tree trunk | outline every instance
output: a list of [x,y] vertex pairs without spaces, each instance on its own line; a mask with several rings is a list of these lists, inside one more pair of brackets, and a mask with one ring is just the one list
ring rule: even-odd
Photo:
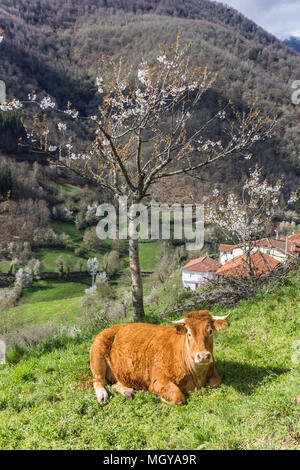
[[251,244],[246,247],[246,260],[249,270],[249,275],[252,277],[254,274],[252,265],[251,256],[251,252],[253,248],[253,246]]
[[[132,283],[132,298],[134,317],[134,322],[139,322],[143,321],[144,317],[143,292],[143,288],[139,257],[139,247],[138,245],[139,241],[132,239],[129,235],[129,255],[130,267]],[[130,227],[129,232],[130,234]]]

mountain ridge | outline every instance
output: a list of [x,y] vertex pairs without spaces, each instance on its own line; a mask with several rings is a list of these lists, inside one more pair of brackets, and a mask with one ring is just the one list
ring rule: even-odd
[[292,48],[297,51],[295,52],[300,52],[300,37],[294,36],[290,36],[289,38],[284,40],[284,44],[291,48]]

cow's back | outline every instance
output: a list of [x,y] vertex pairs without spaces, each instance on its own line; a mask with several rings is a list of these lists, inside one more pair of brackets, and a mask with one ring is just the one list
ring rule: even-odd
[[176,334],[175,328],[141,323],[118,325],[110,329],[106,331],[106,336],[110,330],[113,335],[113,340],[108,354],[106,357],[112,371],[117,380],[129,387],[140,389],[148,389],[155,374],[160,374],[166,371],[172,374],[172,369],[177,362],[174,356],[178,355],[177,351],[180,346],[181,340],[181,336]]

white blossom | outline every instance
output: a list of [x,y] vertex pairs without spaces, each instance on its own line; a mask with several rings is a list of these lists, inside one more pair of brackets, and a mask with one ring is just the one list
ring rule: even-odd
[[28,94],[28,99],[31,101],[36,101],[37,95],[33,92]]
[[61,131],[66,131],[67,127],[66,124],[65,124],[61,122],[60,121],[57,125],[57,126],[60,132]]
[[55,102],[51,100],[50,96],[48,96],[43,98],[40,104],[40,108],[45,110],[49,108],[52,108],[52,110],[55,106]]

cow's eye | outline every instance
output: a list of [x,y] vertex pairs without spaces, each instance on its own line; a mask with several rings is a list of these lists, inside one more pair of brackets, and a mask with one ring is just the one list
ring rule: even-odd
[[208,333],[210,337],[213,333],[213,329],[211,327],[208,329]]
[[190,331],[188,331],[187,334],[188,338],[192,338],[192,335]]

